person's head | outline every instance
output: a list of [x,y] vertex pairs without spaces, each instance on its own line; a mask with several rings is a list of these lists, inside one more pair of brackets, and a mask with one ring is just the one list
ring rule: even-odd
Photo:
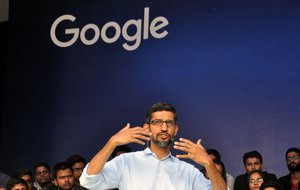
[[54,182],[57,187],[61,190],[71,190],[74,185],[74,179],[72,167],[70,163],[66,162],[60,162],[56,164],[55,165],[53,169],[54,170],[53,172]]
[[19,178],[13,178],[9,180],[6,187],[6,190],[28,190],[28,188],[27,184],[23,179]]
[[279,183],[275,181],[268,181],[270,182],[265,182],[261,185],[260,190],[283,190],[283,189]]
[[33,178],[33,174],[32,174],[31,170],[30,170],[26,168],[20,168],[16,170],[15,177],[17,178],[21,178],[27,183],[28,187],[29,190],[32,190],[33,185],[32,182]]
[[34,168],[35,174],[35,179],[38,184],[42,187],[46,186],[47,184],[51,183],[51,175],[50,171],[51,173],[50,167],[47,163],[43,162],[39,162],[41,163],[37,163]]
[[79,182],[79,179],[81,175],[86,164],[86,161],[82,156],[74,154],[75,155],[71,155],[67,160],[67,162],[71,164],[73,170],[74,176],[74,180],[78,182]]
[[222,161],[217,159],[213,159],[213,161],[217,170],[221,175],[225,182],[227,183],[226,172],[225,166],[223,162]]
[[212,160],[217,159],[217,160],[221,160],[221,156],[219,152],[215,149],[207,149],[206,151],[209,156],[210,156]]
[[[214,164],[218,172],[222,177],[225,182],[227,183],[226,171],[224,163],[221,160],[213,159]],[[209,179],[207,172],[208,171],[204,168],[206,167],[204,167],[200,170],[206,178]]]
[[132,151],[130,147],[126,145],[119,145],[121,146],[117,146],[114,150],[111,155],[113,159],[114,158],[116,158],[114,157],[121,155],[119,154],[127,153]]
[[248,176],[248,180],[249,188],[251,190],[259,190],[259,189],[261,185],[264,181],[264,175],[262,171],[260,170],[254,170],[250,172]]
[[7,182],[12,178],[8,175],[4,173],[0,172],[0,190],[5,190],[7,185]]
[[300,171],[300,150],[298,148],[292,147],[293,148],[289,148],[286,152],[285,157],[287,164],[287,166],[290,172],[293,173],[299,171]]
[[261,154],[257,151],[249,151],[251,152],[246,152],[243,157],[243,161],[245,168],[246,172],[249,173],[254,170],[262,170],[262,166],[263,160]]
[[177,115],[176,110],[172,105],[165,103],[157,103],[150,107],[150,108],[147,113],[146,119],[146,123],[144,124],[144,128],[152,133],[151,142],[151,146],[154,145],[158,147],[164,148],[169,147],[169,146],[173,141],[178,131]]

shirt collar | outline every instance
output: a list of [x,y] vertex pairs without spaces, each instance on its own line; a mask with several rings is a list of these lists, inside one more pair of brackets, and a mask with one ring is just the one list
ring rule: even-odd
[[[151,151],[149,147],[148,147],[144,150],[144,154],[147,155],[151,155],[155,157],[156,158],[157,158],[156,154]],[[169,152],[169,153],[165,158],[161,159],[161,161],[170,159],[171,161],[175,161],[173,155],[172,157],[171,152]]]

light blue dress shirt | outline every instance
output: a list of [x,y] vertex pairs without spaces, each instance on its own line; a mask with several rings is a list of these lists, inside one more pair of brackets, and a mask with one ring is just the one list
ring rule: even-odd
[[85,168],[80,178],[81,185],[91,190],[103,190],[107,189],[118,188],[121,190],[212,190],[211,184],[196,167],[175,157],[170,154],[164,159],[160,160],[157,157],[148,147],[143,151],[121,154],[121,155],[106,163],[102,171],[96,175],[88,175],[86,172],[88,165]]

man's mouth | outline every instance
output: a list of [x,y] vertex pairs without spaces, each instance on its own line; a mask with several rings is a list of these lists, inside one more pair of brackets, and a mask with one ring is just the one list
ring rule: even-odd
[[159,135],[158,136],[163,139],[165,139],[169,138],[169,134],[165,133],[159,133]]

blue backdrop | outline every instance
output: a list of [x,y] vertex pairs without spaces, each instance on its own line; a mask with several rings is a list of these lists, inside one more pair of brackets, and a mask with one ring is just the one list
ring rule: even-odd
[[[3,172],[22,166],[32,168],[36,162],[45,161],[51,164],[64,160],[73,153],[81,154],[89,160],[105,143],[111,136],[129,122],[133,125],[143,125],[147,108],[154,103],[160,101],[169,102],[177,108],[179,115],[179,136],[195,141],[201,137],[205,148],[215,148],[219,150],[228,172],[235,176],[244,172],[242,158],[245,152],[255,150],[261,152],[264,158],[264,169],[281,176],[288,172],[284,160],[285,151],[292,146],[299,147],[300,117],[300,35],[300,1],[262,0],[242,1],[191,0],[185,2],[176,0],[152,1],[129,0],[123,1],[69,1],[11,1],[10,5],[8,57],[5,83],[0,168]],[[69,47],[61,47],[56,44],[50,34],[51,28],[57,19],[65,15],[72,15],[76,20],[67,19],[59,22],[54,32],[57,40],[66,43],[74,37],[73,33],[65,34],[65,29],[74,29],[78,31],[78,38]],[[129,52],[122,46],[126,43],[131,47],[140,40],[139,46]],[[139,150],[145,147],[131,144],[134,150]],[[89,46],[80,40],[85,38],[87,43],[95,42]],[[148,30],[148,39],[143,35]]]

